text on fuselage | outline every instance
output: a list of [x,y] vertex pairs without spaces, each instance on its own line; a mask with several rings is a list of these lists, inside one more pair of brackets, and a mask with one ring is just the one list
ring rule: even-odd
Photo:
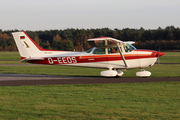
[[57,58],[48,58],[49,65],[50,64],[54,64],[55,63],[62,64],[66,64],[77,63],[77,61],[75,57],[59,57]]

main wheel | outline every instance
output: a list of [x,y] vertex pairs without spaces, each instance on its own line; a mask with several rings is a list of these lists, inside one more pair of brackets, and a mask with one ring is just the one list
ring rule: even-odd
[[136,76],[141,77],[149,77],[151,74],[151,72],[143,70],[143,71],[138,72],[137,71]]

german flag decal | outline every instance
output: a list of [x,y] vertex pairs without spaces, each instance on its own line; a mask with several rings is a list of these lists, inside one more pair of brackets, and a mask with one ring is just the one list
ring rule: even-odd
[[25,36],[20,36],[20,39],[25,39]]

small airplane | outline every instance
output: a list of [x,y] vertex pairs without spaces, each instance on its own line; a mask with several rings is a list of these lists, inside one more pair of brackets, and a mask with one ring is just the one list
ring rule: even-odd
[[101,68],[105,68],[109,70],[101,71],[100,75],[106,77],[111,77],[122,76],[124,73],[120,70],[126,69],[130,69],[139,68],[142,70],[138,72],[137,71],[136,76],[143,77],[149,77],[152,73],[143,69],[145,68],[153,66],[156,61],[158,57],[159,57],[165,54],[164,53],[156,51],[148,50],[137,50],[132,44],[136,43],[132,41],[130,41],[124,42],[120,40],[114,38],[108,37],[101,37],[89,39],[87,40],[91,46],[95,46],[85,52],[63,51],[53,50],[49,50],[43,49],[36,44],[24,31],[20,31],[22,32],[13,32],[12,34],[14,38],[16,44],[21,57],[21,62],[26,62],[36,64],[62,65],[71,66],[88,67]]

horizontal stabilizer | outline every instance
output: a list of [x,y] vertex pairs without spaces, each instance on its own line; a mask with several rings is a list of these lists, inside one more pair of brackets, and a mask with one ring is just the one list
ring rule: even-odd
[[25,62],[35,60],[44,60],[44,58],[40,57],[32,57],[30,58],[26,58],[19,61],[21,62]]

